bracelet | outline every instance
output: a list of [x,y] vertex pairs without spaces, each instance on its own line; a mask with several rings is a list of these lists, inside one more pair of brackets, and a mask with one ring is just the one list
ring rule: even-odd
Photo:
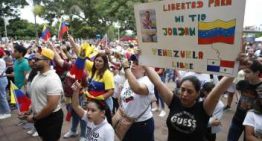
[[129,67],[124,67],[124,71],[127,69],[131,68]]

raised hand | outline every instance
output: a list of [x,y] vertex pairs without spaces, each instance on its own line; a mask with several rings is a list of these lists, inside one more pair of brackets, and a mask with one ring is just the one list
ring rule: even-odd
[[73,91],[80,91],[81,87],[82,88],[81,84],[77,81],[76,81],[72,84],[71,89],[72,87]]

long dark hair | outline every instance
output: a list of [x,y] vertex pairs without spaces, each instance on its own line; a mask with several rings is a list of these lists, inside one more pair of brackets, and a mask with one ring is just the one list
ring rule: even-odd
[[180,87],[184,81],[190,81],[193,85],[197,93],[198,92],[199,93],[201,87],[201,83],[200,80],[195,76],[192,75],[184,77],[181,81],[180,83]]
[[252,63],[249,67],[251,71],[252,69],[252,72],[257,72],[261,73],[262,71],[262,66],[259,62],[258,60],[254,59],[250,61],[252,61]]
[[97,70],[95,66],[95,62],[96,58],[101,57],[103,59],[104,63],[104,65],[102,69],[98,70],[97,76],[98,75],[101,80],[102,78],[104,73],[108,68],[109,70],[109,65],[107,56],[103,53],[100,53],[96,55],[94,59],[94,65],[92,67],[92,74],[91,78],[93,78]]
[[105,100],[90,99],[87,100],[90,102],[92,102],[96,104],[99,110],[104,111],[105,111],[105,115],[107,119],[108,123],[112,124],[112,117],[111,112],[109,108],[109,107],[105,101]]
[[200,97],[206,97],[205,93],[206,91],[207,95],[210,93],[215,86],[216,85],[212,82],[206,82],[206,84],[205,82],[200,90]]

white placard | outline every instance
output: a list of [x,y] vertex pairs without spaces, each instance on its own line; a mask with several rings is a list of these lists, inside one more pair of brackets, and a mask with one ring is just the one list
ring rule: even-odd
[[139,47],[141,49],[142,53],[139,59],[141,64],[151,66],[165,68],[169,68],[222,75],[229,76],[235,76],[238,71],[238,63],[235,61],[241,49],[241,43],[245,6],[245,0],[200,0],[196,1],[174,0],[166,0],[162,1],[135,5],[135,11],[136,23]]

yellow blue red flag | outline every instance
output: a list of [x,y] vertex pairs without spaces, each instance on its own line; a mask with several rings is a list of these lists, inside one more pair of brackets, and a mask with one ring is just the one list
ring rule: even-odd
[[233,20],[227,21],[218,20],[211,22],[199,22],[198,25],[198,44],[211,44],[220,42],[223,43],[230,44],[234,44],[234,39],[235,31],[236,21],[234,18]]

